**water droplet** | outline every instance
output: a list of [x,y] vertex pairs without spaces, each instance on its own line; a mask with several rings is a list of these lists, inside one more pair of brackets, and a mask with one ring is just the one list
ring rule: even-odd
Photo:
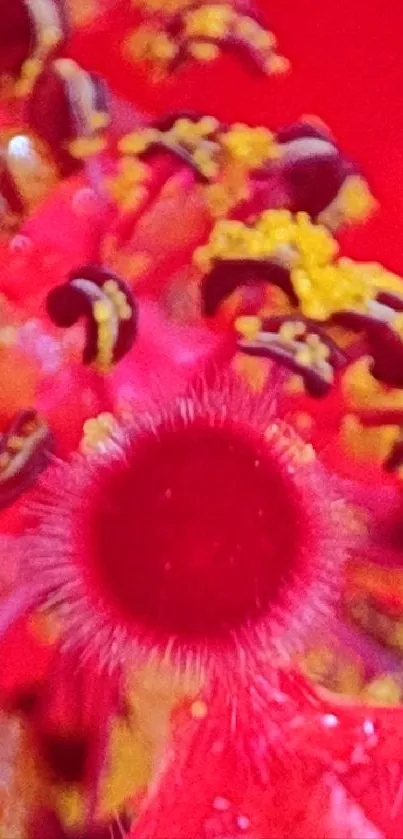
[[219,796],[214,799],[213,806],[213,808],[221,812],[227,811],[230,807],[230,802],[226,799],[222,797]]
[[375,730],[373,722],[369,719],[365,719],[363,724],[362,727],[365,734],[369,736],[373,735]]
[[337,716],[333,714],[326,714],[322,716],[322,721],[325,727],[329,728],[333,728],[337,726],[339,722]]
[[245,831],[243,830],[247,830],[250,825],[250,820],[245,816],[242,815],[237,817],[237,824],[240,830]]

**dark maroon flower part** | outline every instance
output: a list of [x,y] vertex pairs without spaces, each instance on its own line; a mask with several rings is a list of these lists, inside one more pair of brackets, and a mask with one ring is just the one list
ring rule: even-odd
[[0,0],[0,87],[2,79],[6,82],[10,78],[15,79],[19,77],[21,70],[27,82],[36,75],[44,58],[62,44],[67,32],[66,17],[62,0]]
[[[280,151],[280,169],[289,197],[288,207],[292,212],[307,211],[312,218],[321,220],[321,216],[336,202],[349,178],[353,179],[365,190],[365,181],[356,165],[340,150],[330,132],[323,128],[307,122],[301,121],[284,128],[277,132],[276,137]],[[343,211],[340,207],[340,215],[343,216]]]
[[38,476],[48,466],[49,456],[53,447],[53,440],[46,421],[33,410],[21,411],[6,430],[0,437],[0,508],[13,502],[17,497],[34,484]]
[[403,312],[403,295],[389,292],[380,292],[374,300],[368,302],[365,311],[348,311],[340,312],[333,316],[332,322],[357,332],[364,332],[366,337],[373,360],[371,371],[374,377],[383,383],[392,387],[399,388],[403,387],[403,344],[401,336],[394,326],[397,312]]
[[208,318],[215,315],[221,303],[237,289],[247,286],[254,286],[264,283],[271,284],[283,290],[288,296],[291,302],[297,303],[297,299],[291,283],[288,269],[274,260],[267,260],[249,258],[241,260],[223,259],[216,261],[212,269],[202,280],[201,292],[203,312]]
[[319,325],[300,316],[273,316],[260,319],[255,335],[241,338],[238,342],[239,349],[247,355],[270,358],[302,377],[307,392],[312,396],[318,397],[326,395],[334,385],[335,371],[345,366],[347,362],[346,356]]
[[137,310],[133,295],[128,286],[123,280],[105,269],[91,266],[85,266],[72,272],[66,283],[53,289],[47,297],[48,314],[55,324],[61,327],[71,327],[80,317],[85,317],[87,336],[83,354],[83,361],[87,364],[94,364],[103,370],[107,370],[124,356],[132,347],[136,336],[137,326]]
[[73,153],[78,141],[86,141],[89,149],[93,140],[95,149],[100,130],[107,126],[109,122],[106,84],[98,75],[83,70],[74,60],[64,58],[55,60],[49,64],[38,77],[26,104],[26,120],[32,129],[47,145],[54,158],[59,164],[63,172],[71,170],[78,163]]

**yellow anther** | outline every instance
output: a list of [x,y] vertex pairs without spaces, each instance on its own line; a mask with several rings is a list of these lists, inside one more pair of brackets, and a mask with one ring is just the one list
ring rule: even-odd
[[132,316],[132,311],[131,307],[127,304],[124,306],[122,306],[119,312],[119,316],[122,320],[127,321],[128,319],[129,321]]
[[108,126],[110,122],[110,118],[108,113],[100,111],[95,111],[90,115],[89,122],[91,129],[95,131],[104,129]]
[[137,131],[125,136],[119,141],[118,148],[124,154],[130,154],[137,155],[141,154],[154,142],[159,139],[159,133],[157,130],[149,128]]
[[107,142],[105,138],[97,136],[89,136],[87,137],[82,137],[72,141],[69,144],[69,151],[72,156],[78,159],[83,159],[99,153],[106,148]]
[[298,350],[295,356],[296,361],[303,366],[310,366],[313,360],[311,351],[309,347],[304,346],[299,350]]
[[125,42],[125,50],[129,57],[134,61],[154,61],[163,65],[169,63],[175,56],[177,51],[177,47],[174,41],[167,34],[158,31],[147,25],[138,28]]
[[398,705],[402,700],[402,690],[401,686],[392,675],[384,675],[375,679],[367,685],[361,693],[361,698],[370,704],[379,705]]
[[145,164],[134,158],[124,157],[119,161],[117,174],[113,177],[107,179],[106,184],[112,197],[122,212],[129,212],[135,210],[138,206],[146,193],[146,184],[150,175],[150,170]]
[[278,148],[273,135],[269,130],[261,127],[252,128],[246,125],[240,124],[235,124],[221,139],[222,144],[233,158],[240,161],[251,169],[257,168],[261,166],[267,161],[272,159],[278,157]]
[[82,826],[85,812],[85,804],[83,796],[80,790],[73,786],[61,786],[58,797],[57,808],[58,813],[61,818],[63,824],[67,826],[69,830],[78,828]]
[[396,389],[385,386],[371,375],[371,369],[372,359],[368,357],[363,357],[347,368],[343,376],[342,384],[344,396],[351,410],[373,409],[374,408],[382,410],[394,409],[403,411],[403,393],[401,389]]
[[343,419],[341,431],[341,441],[348,453],[361,461],[374,463],[381,466],[390,454],[393,447],[399,438],[400,434],[400,429],[398,425],[388,425],[376,427],[365,427],[354,414],[347,414]]
[[256,338],[260,331],[262,326],[260,318],[253,316],[241,316],[236,319],[234,326],[237,332],[245,338],[252,340]]
[[347,220],[352,221],[361,221],[368,217],[375,208],[377,203],[371,193],[365,180],[358,176],[350,176],[345,181],[336,199],[343,217]]
[[193,718],[198,720],[203,719],[207,716],[208,712],[208,707],[205,701],[197,700],[192,703],[190,711]]
[[103,285],[103,289],[108,296],[110,296],[116,292],[119,288],[118,284],[115,280],[111,279],[108,279]]
[[212,61],[216,60],[220,53],[219,45],[207,42],[193,42],[188,46],[188,51],[191,56],[197,60],[202,61]]
[[185,16],[185,28],[186,36],[190,38],[216,38],[221,39],[227,35],[233,18],[233,10],[229,5],[206,5],[194,10],[187,12]]
[[292,341],[301,337],[305,335],[306,329],[305,325],[300,322],[284,322],[281,326],[278,332],[280,338],[287,342]]
[[290,69],[290,61],[286,57],[272,53],[268,59],[265,66],[266,71],[268,74],[277,75],[285,73]]
[[7,441],[7,448],[8,452],[17,453],[23,450],[25,445],[24,439],[18,436],[11,436]]
[[111,316],[111,312],[110,305],[104,300],[97,300],[93,306],[93,312],[94,318],[99,324],[103,324],[108,322]]

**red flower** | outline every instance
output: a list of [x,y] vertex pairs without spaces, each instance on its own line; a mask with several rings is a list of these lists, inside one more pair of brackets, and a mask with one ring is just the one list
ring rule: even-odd
[[[88,838],[126,824],[130,806],[127,788],[102,806],[104,784],[110,784],[115,727],[131,730],[135,712],[126,678],[134,665],[141,693],[143,664],[168,665],[181,692],[193,695],[177,711],[169,734],[165,701],[163,734],[153,735],[153,755],[164,742],[163,763],[145,797],[131,835],[216,837],[237,836],[394,836],[400,828],[400,712],[339,701],[309,686],[299,668],[316,671],[307,652],[319,633],[326,647],[357,652],[364,676],[355,693],[371,696],[368,680],[395,666],[401,645],[400,526],[402,303],[400,278],[377,265],[344,259],[333,234],[375,209],[364,173],[350,160],[348,131],[341,150],[329,129],[311,117],[299,118],[288,80],[281,83],[292,96],[290,109],[275,111],[275,82],[259,79],[286,67],[260,14],[243,2],[160,4],[147,0],[131,12],[122,2],[98,19],[97,42],[84,30],[68,46],[85,67],[58,54],[67,28],[58,3],[44,3],[57,30],[57,39],[32,29],[37,17],[31,2],[6,15],[6,68],[23,100],[9,100],[2,115],[0,187],[1,237],[0,371],[1,643],[7,665],[0,670],[1,705],[8,720],[17,714],[29,729],[30,747],[50,791],[18,831],[42,836],[69,836],[69,824]],[[313,675],[337,691],[341,682],[333,661]],[[150,64],[179,74],[149,84],[144,73]],[[116,96],[135,89],[136,105],[159,115],[147,118]],[[133,56],[140,42],[144,77],[133,87]],[[46,608],[45,640],[37,637],[36,607]],[[239,103],[215,82],[228,71]],[[245,77],[259,100],[259,128],[245,86]],[[393,651],[386,653],[352,627],[353,622]],[[385,797],[375,809],[367,790],[379,784]],[[32,652],[32,664],[14,664],[23,645]],[[200,88],[199,62],[209,62],[204,93]],[[114,90],[110,97],[94,69],[103,70]],[[119,746],[117,764],[126,778],[128,762]],[[115,44],[114,62],[109,62],[107,41]],[[383,253],[370,243],[370,259]]]

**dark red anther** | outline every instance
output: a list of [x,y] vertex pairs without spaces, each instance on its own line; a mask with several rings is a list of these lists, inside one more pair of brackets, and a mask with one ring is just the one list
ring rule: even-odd
[[318,128],[310,123],[298,122],[279,131],[276,138],[280,145],[281,155],[280,167],[289,191],[289,207],[293,212],[306,211],[314,218],[318,217],[337,197],[347,177],[359,175],[359,170],[340,150],[331,135],[323,128]]
[[26,410],[17,414],[13,421],[0,437],[0,508],[7,506],[33,485],[38,476],[47,467],[53,447],[53,439],[45,420],[38,415],[35,410]]
[[122,279],[103,268],[92,266],[85,266],[72,272],[66,283],[53,289],[47,297],[47,308],[49,316],[56,325],[67,328],[73,325],[82,317],[86,317],[86,341],[83,353],[83,360],[85,364],[95,363],[103,369],[119,361],[132,347],[137,333],[137,309],[133,295],[129,287]]
[[390,453],[383,463],[385,470],[392,473],[400,470],[403,465],[403,427],[398,438],[394,444]]
[[44,52],[48,54],[58,47],[65,37],[67,29],[65,13],[62,0],[14,0],[0,0],[0,82],[2,75],[16,79],[19,75],[24,63],[28,59]]
[[70,59],[57,59],[48,65],[38,77],[26,104],[26,118],[29,125],[47,145],[54,158],[66,174],[80,164],[69,152],[69,143],[81,138],[89,138],[94,136],[108,124],[108,114],[107,87],[103,79],[96,74],[87,72]]
[[287,295],[292,303],[297,304],[297,299],[290,280],[289,271],[277,262],[249,259],[239,260],[223,259],[215,263],[210,273],[203,278],[201,290],[203,312],[208,318],[215,315],[220,304],[234,292],[239,287],[257,285],[263,283],[271,284],[283,290]]
[[403,311],[403,301],[399,295],[381,292],[375,300],[369,302],[365,311],[352,311],[339,312],[332,317],[332,322],[351,330],[365,333],[373,360],[371,371],[375,378],[387,385],[399,388],[403,387],[403,341],[399,333],[394,327],[394,320],[398,311]]
[[[270,358],[291,371],[302,377],[307,391],[312,397],[321,397],[326,395],[330,390],[334,382],[334,372],[346,365],[346,358],[344,354],[335,343],[318,325],[301,317],[274,316],[261,319],[261,328],[255,337],[249,338],[241,338],[238,342],[239,350],[248,355]],[[279,331],[285,326],[290,326],[290,337],[286,337]],[[314,335],[317,339],[314,346],[310,349],[310,343]]]
[[[208,44],[219,47],[220,51],[227,51],[239,55],[253,71],[267,73],[271,71],[270,64],[270,56],[277,58],[278,69],[285,69],[288,63],[284,61],[284,68],[280,64],[281,60],[275,53],[275,41],[272,35],[272,44],[269,37],[267,46],[263,47],[242,33],[240,29],[230,23],[227,30],[220,35],[210,35],[206,29],[206,34],[194,35],[189,35],[186,30],[187,17],[194,12],[200,11],[211,3],[195,2],[167,20],[166,31],[177,42],[177,49],[170,65],[170,70],[174,71],[189,59],[192,55],[192,46],[199,44]],[[241,18],[249,19],[251,24],[256,24],[263,32],[268,30],[256,9],[250,3],[220,3],[219,7],[233,9],[234,20]]]
[[4,228],[7,230],[13,229],[18,226],[24,211],[24,205],[15,183],[10,173],[0,158],[0,231]]

